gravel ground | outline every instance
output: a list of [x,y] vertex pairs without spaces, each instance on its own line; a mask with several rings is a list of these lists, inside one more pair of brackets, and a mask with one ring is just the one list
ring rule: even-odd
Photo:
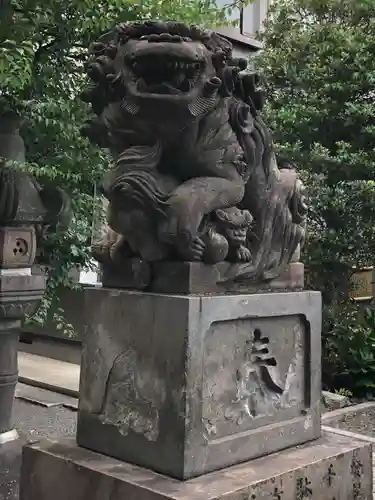
[[[75,435],[76,429],[76,422],[77,412],[71,409],[60,406],[44,406],[27,401],[16,399],[14,403],[14,419],[15,425],[21,437],[19,441],[11,443],[0,448],[0,500],[18,500],[19,492],[19,482],[21,447],[25,442],[36,441],[43,438],[56,439]],[[56,395],[56,400],[60,399],[60,396]]]
[[355,433],[362,434],[373,437],[375,437],[375,407],[373,411],[364,413],[360,416],[356,415],[355,417],[348,416],[339,426],[339,427],[350,431]]
[[28,441],[36,441],[43,438],[56,439],[69,436],[74,436],[76,431],[76,420],[77,412],[63,407],[45,407],[16,399],[14,407],[14,414],[15,426],[21,435],[25,437]]
[[[348,431],[367,436],[375,437],[375,403],[369,401],[365,409],[362,405],[349,407],[344,410],[340,410],[340,415],[338,416],[330,417],[330,413],[326,413],[325,416],[324,425],[343,429]],[[332,412],[333,416],[336,412]]]

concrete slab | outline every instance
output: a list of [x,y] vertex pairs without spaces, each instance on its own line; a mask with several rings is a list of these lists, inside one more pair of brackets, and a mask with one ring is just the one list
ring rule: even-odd
[[54,391],[73,397],[78,397],[79,389],[80,366],[75,364],[56,360],[28,353],[20,352],[18,355],[19,377],[19,381],[24,384]]
[[63,406],[68,408],[78,410],[78,399],[67,395],[36,387],[20,383],[18,383],[16,390],[15,397],[22,400],[48,408],[53,407],[59,406]]
[[71,339],[63,340],[53,337],[48,337],[47,334],[43,335],[34,335],[34,333],[23,332],[23,341],[18,343],[18,349],[19,351],[54,359],[79,365],[81,361],[81,342]]

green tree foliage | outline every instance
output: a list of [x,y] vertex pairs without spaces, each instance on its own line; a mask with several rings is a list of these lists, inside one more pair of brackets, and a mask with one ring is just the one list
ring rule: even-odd
[[[304,255],[309,275],[310,286],[323,292],[324,302],[331,312],[338,311],[339,316],[325,327],[327,358],[339,360],[333,356],[335,337],[331,327],[339,323],[340,335],[336,335],[336,352],[350,351],[359,335],[352,329],[355,313],[359,322],[360,314],[348,308],[350,281],[354,266],[373,265],[375,253],[375,133],[375,66],[373,62],[375,51],[375,2],[367,0],[274,0],[262,39],[266,48],[257,61],[265,78],[268,103],[266,114],[273,131],[277,150],[281,160],[298,166],[303,172],[310,194],[309,235]],[[375,327],[366,345],[363,364],[373,349],[375,334]],[[340,372],[342,365],[331,368]],[[348,336],[341,333],[348,328]],[[345,339],[353,344],[344,345]],[[358,326],[363,335],[364,329]]]
[[202,25],[211,26],[224,23],[226,9],[217,10],[215,0],[102,0],[3,0],[0,4],[0,115],[8,110],[17,111],[26,119],[22,133],[27,149],[27,169],[35,175],[52,180],[65,189],[72,198],[75,218],[71,229],[62,235],[52,237],[44,243],[45,262],[54,266],[49,278],[49,289],[36,320],[43,321],[57,287],[67,284],[68,272],[72,267],[82,265],[88,262],[94,198],[95,183],[108,167],[109,160],[105,153],[99,151],[80,135],[80,129],[87,117],[88,110],[78,97],[85,84],[85,67],[90,43],[113,28],[119,22],[147,19],[174,19]]

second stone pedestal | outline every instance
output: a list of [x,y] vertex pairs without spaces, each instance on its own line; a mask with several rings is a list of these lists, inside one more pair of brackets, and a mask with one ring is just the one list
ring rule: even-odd
[[179,481],[127,463],[77,447],[73,440],[64,440],[60,443],[44,442],[24,447],[20,500],[207,500],[372,500],[372,456],[370,444],[327,433],[321,439],[301,446],[286,450],[186,481]]
[[77,438],[78,445],[125,461],[140,465],[179,479],[186,479],[265,455],[318,438],[320,434],[320,342],[321,320],[320,293],[310,292],[246,295],[198,296],[174,296],[95,288],[86,293],[87,326],[82,360]]

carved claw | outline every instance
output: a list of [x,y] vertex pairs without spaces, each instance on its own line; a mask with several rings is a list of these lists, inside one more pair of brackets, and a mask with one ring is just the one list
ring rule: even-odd
[[190,244],[189,248],[184,248],[180,250],[180,253],[183,258],[188,261],[201,261],[203,257],[206,246],[202,239],[198,237]]
[[237,249],[236,254],[236,256],[239,262],[250,262],[252,259],[252,255],[250,250],[246,247],[242,245]]
[[202,253],[204,252],[206,246],[202,239],[198,237],[192,242],[191,247],[191,249],[193,249]]

